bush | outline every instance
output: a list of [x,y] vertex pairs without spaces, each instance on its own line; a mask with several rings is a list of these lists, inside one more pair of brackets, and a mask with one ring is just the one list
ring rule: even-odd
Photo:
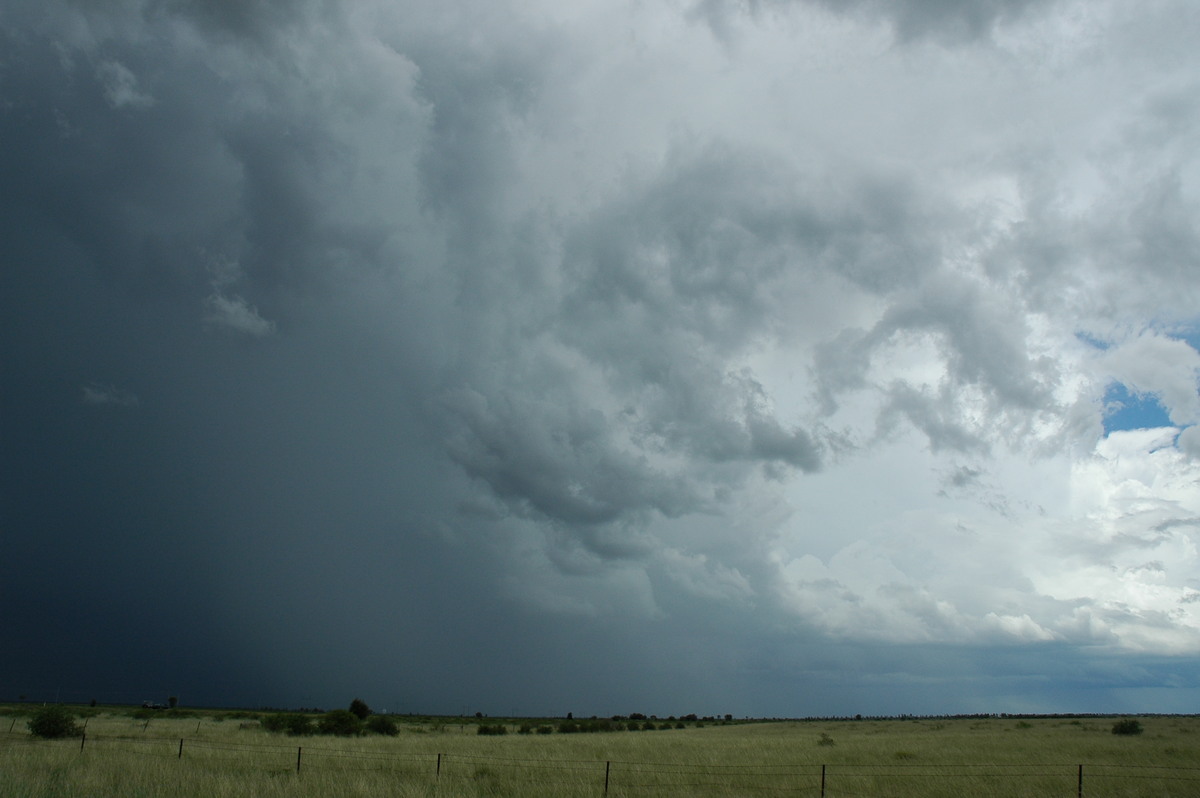
[[286,733],[291,736],[308,736],[314,734],[315,727],[312,719],[306,715],[296,714],[291,714],[287,716],[285,728]]
[[315,730],[312,720],[308,716],[294,713],[277,713],[265,717],[260,721],[263,728],[269,731],[279,733],[285,733],[291,736],[307,736],[313,734]]
[[389,717],[385,715],[373,715],[366,720],[366,726],[367,730],[373,733],[389,736],[398,736],[399,730],[395,722]]
[[318,724],[318,731],[323,734],[342,736],[356,736],[362,734],[362,724],[358,717],[348,710],[334,710],[323,715]]
[[348,711],[354,715],[360,720],[364,720],[372,714],[372,710],[365,702],[358,698],[354,698],[349,706]]
[[75,721],[75,716],[61,705],[49,705],[38,710],[26,724],[33,735],[48,739],[52,739],[83,735],[83,730]]
[[278,713],[264,717],[260,722],[263,729],[272,732],[282,732],[286,730],[287,724],[288,714],[284,713]]
[[1113,724],[1112,731],[1113,735],[1138,735],[1142,733],[1143,729],[1139,721],[1135,719],[1123,719]]
[[508,730],[506,726],[502,724],[490,725],[486,725],[480,724],[477,729],[477,735],[506,735]]

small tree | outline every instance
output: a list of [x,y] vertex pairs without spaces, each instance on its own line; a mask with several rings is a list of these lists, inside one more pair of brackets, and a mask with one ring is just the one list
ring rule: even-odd
[[81,735],[84,731],[75,721],[75,716],[62,706],[58,705],[49,705],[38,710],[26,724],[33,735],[48,739],[62,738]]
[[358,698],[354,698],[350,704],[348,711],[354,715],[360,720],[364,720],[372,714],[372,710],[365,702]]
[[168,707],[171,709],[175,709],[178,704],[178,697],[173,695],[168,697]]

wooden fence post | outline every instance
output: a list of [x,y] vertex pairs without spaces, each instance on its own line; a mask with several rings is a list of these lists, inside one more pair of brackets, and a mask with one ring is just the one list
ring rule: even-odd
[[178,756],[177,758],[182,759],[182,753],[184,744],[184,740],[185,739],[181,738],[179,743]]
[[1083,765],[1079,763],[1078,768],[1077,793],[1077,798],[1082,798],[1083,794]]
[[607,795],[609,790],[610,771],[611,765],[611,761],[606,761],[605,777],[604,788],[604,794]]
[[301,769],[301,757],[302,747],[298,747],[297,751],[296,766],[296,770],[298,774]]
[[84,732],[81,736],[81,744],[80,749],[81,753],[84,749],[84,747],[86,740],[86,732]]
[[822,763],[821,770],[821,775],[820,794],[821,798],[825,798],[826,774],[826,765]]
[[438,753],[435,773],[435,777],[440,779],[440,775],[442,758],[442,754]]

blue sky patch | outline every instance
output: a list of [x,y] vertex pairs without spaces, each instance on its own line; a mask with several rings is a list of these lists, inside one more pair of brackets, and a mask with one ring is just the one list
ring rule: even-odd
[[1131,391],[1122,383],[1114,382],[1109,385],[1104,398],[1104,426],[1105,434],[1120,430],[1154,428],[1172,426],[1168,415],[1155,394],[1141,394]]

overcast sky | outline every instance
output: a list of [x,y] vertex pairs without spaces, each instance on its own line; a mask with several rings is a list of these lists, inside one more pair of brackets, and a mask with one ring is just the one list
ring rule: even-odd
[[353,0],[0,0],[0,697],[225,705],[342,706],[355,696],[391,711],[603,715],[633,712],[785,716],[859,713],[1200,711],[1200,5],[1188,0],[729,0]]

